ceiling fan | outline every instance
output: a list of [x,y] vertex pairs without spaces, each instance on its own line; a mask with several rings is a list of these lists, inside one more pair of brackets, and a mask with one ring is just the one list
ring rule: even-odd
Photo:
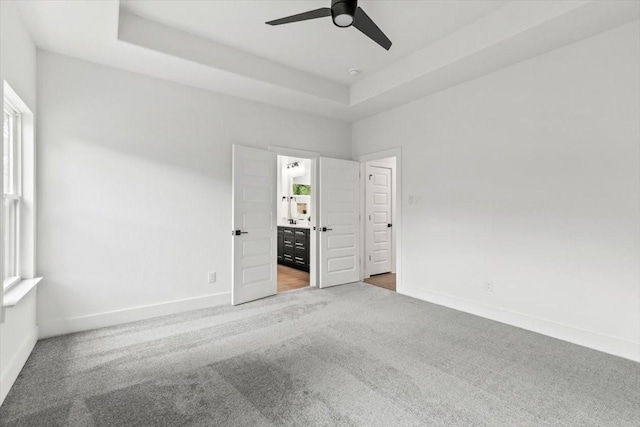
[[393,43],[390,40],[366,13],[363,9],[357,6],[357,0],[331,0],[331,7],[321,8],[286,17],[266,22],[269,25],[279,25],[331,16],[334,24],[339,27],[344,28],[353,26],[388,51]]

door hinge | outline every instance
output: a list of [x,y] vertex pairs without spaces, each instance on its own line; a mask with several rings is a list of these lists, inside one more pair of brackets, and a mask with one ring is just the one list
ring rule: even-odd
[[373,260],[372,259],[371,255],[369,255],[369,261]]

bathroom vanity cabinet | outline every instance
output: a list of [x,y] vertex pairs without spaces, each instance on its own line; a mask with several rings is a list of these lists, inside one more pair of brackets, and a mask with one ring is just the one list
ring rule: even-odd
[[278,253],[277,255],[278,263],[304,271],[309,271],[309,250],[310,246],[309,235],[309,228],[299,227],[278,226],[277,238],[278,242]]

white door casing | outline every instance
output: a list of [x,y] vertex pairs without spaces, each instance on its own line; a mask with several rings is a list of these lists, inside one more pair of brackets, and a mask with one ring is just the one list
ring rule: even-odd
[[366,169],[366,220],[366,251],[365,256],[366,276],[385,273],[392,271],[392,229],[392,200],[391,169],[367,164]]
[[320,244],[319,287],[324,288],[359,281],[360,277],[359,218],[360,203],[359,194],[359,163],[351,161],[327,158],[320,158],[320,189],[319,224]]
[[242,146],[233,145],[232,211],[232,217],[232,263],[232,304],[235,305],[277,294],[277,265],[276,186],[276,153]]

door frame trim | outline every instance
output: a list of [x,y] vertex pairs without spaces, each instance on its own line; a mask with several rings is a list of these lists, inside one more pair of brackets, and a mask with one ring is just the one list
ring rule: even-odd
[[309,275],[311,287],[318,287],[319,279],[318,257],[319,251],[319,240],[317,231],[314,230],[319,212],[319,179],[318,175],[319,171],[319,163],[320,153],[316,152],[297,149],[286,147],[269,145],[267,150],[273,152],[277,155],[302,158],[311,160],[311,170],[312,206],[314,214],[311,221],[309,233],[310,239],[310,249],[309,258],[310,268]]
[[[395,249],[396,292],[402,293],[403,276],[402,273],[402,208],[403,195],[402,190],[402,151],[401,147],[396,147],[390,149],[359,155],[356,160],[360,162],[360,174],[363,178],[366,174],[366,163],[370,161],[381,160],[386,158],[395,157],[396,161],[396,182],[395,186],[396,210],[396,216],[393,223],[395,230]],[[365,239],[366,227],[365,229],[366,222],[361,220],[360,224],[361,270],[361,280],[364,280],[365,274],[364,261],[362,257],[366,252]],[[366,181],[361,178],[360,183],[361,196],[360,201],[361,212],[366,213]]]

